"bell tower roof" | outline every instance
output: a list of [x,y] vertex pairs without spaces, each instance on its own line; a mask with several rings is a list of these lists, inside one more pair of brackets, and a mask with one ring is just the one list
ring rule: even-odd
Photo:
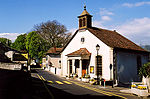
[[80,14],[82,15],[78,16],[79,20],[79,29],[89,28],[92,27],[92,15],[89,14],[86,9],[86,6],[84,4],[84,11]]
[[86,5],[84,5],[84,10],[81,14],[81,15],[77,17],[79,17],[87,15],[92,16],[87,12],[86,7]]

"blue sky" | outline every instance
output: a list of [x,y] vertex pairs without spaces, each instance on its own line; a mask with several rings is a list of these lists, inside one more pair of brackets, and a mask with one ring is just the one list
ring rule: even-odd
[[87,11],[92,15],[93,15],[93,26],[94,26],[107,29],[114,30],[114,29],[129,39],[138,44],[149,44],[150,40],[150,12],[149,14],[150,6],[150,0],[0,0],[0,37],[6,37],[10,39],[15,40],[16,36],[22,33],[30,32],[35,24],[39,24],[39,23],[48,21],[49,20],[56,20],[67,27],[69,33],[70,32],[74,32],[77,28],[78,30],[78,20],[77,16],[78,16],[82,13],[84,4],[85,3],[87,7]]

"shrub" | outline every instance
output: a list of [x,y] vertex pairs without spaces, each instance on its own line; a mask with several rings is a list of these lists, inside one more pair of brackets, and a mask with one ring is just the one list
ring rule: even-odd
[[139,75],[141,76],[148,77],[146,76],[150,77],[150,62],[146,63],[141,67],[139,71]]

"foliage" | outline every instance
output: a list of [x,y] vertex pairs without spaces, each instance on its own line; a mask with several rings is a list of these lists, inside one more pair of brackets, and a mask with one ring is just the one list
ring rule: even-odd
[[147,63],[146,63],[140,68],[139,73],[140,76],[144,76],[145,77],[150,76],[150,62],[149,62]]
[[54,20],[55,21],[48,21],[44,23],[38,24],[40,25],[35,25],[34,30],[35,28],[35,32],[36,30],[38,34],[44,39],[51,44],[51,47],[61,47],[67,43],[71,36],[71,34],[69,33],[65,33],[67,30],[65,26],[61,24]]
[[12,43],[13,42],[9,39],[5,38],[0,38],[0,42],[10,47]]
[[42,59],[43,54],[49,49],[49,43],[44,40],[34,31],[29,33],[28,34],[26,38],[26,48],[28,51],[31,58],[35,58],[41,61]]
[[22,34],[18,36],[17,37],[17,38],[13,44],[12,43],[12,48],[14,48],[19,51],[26,51],[26,46],[25,48],[26,42],[26,38],[27,34]]

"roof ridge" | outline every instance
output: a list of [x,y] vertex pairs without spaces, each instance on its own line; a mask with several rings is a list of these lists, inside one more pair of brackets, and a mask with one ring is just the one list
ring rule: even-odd
[[[118,32],[105,29],[103,29],[95,27],[92,27],[87,29],[99,39],[107,45],[114,48],[120,48],[134,50],[143,51],[147,52],[146,50],[142,48],[138,45],[133,42],[127,38],[123,36],[119,33]],[[109,36],[108,34],[109,32]]]

